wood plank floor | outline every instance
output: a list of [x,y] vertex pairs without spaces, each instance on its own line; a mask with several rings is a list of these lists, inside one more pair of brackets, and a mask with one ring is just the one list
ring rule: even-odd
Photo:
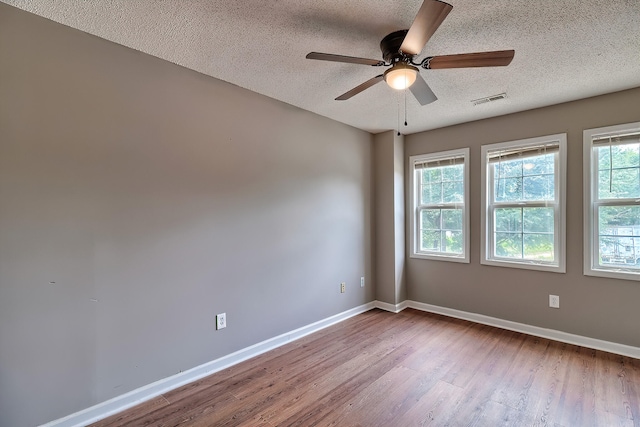
[[95,423],[93,427],[136,426],[357,426],[361,427],[440,426],[640,426],[640,360],[409,309],[397,314],[375,309],[252,359],[160,396],[129,410]]

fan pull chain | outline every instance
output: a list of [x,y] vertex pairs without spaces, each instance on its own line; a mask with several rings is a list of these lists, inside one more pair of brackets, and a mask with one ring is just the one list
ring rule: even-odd
[[401,134],[399,130],[400,128],[400,101],[398,96],[397,101],[397,121],[398,125],[397,130],[397,136],[400,136]]
[[407,125],[407,93],[406,95],[407,90],[405,87],[404,94],[404,114],[405,118],[404,122],[405,128]]

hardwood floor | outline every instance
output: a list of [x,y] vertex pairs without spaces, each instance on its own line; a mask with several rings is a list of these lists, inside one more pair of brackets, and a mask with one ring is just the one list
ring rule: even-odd
[[155,398],[132,409],[95,423],[93,427],[134,426],[332,426],[389,427],[414,426],[640,426],[640,360],[553,341],[433,314],[408,309],[398,314],[372,310],[267,353]]

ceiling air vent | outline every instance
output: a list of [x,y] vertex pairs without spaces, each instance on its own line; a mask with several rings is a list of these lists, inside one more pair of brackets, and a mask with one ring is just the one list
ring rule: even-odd
[[506,93],[502,93],[500,94],[494,95],[474,100],[471,101],[473,104],[475,106],[486,103],[500,100],[506,98]]

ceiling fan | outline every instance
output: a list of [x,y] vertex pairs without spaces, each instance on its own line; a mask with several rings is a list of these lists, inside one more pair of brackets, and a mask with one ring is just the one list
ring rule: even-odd
[[415,57],[420,54],[425,45],[451,11],[454,6],[439,0],[424,0],[409,30],[399,30],[385,36],[380,43],[383,60],[379,60],[323,53],[313,52],[306,55],[306,59],[310,59],[367,65],[378,67],[392,67],[381,74],[375,76],[334,99],[339,100],[346,100],[384,80],[393,88],[400,90],[409,88],[412,93],[421,105],[426,105],[438,99],[419,73],[419,67],[426,69],[437,69],[504,66],[509,65],[514,56],[514,50],[507,50],[435,56],[428,57],[419,62],[414,62]]

